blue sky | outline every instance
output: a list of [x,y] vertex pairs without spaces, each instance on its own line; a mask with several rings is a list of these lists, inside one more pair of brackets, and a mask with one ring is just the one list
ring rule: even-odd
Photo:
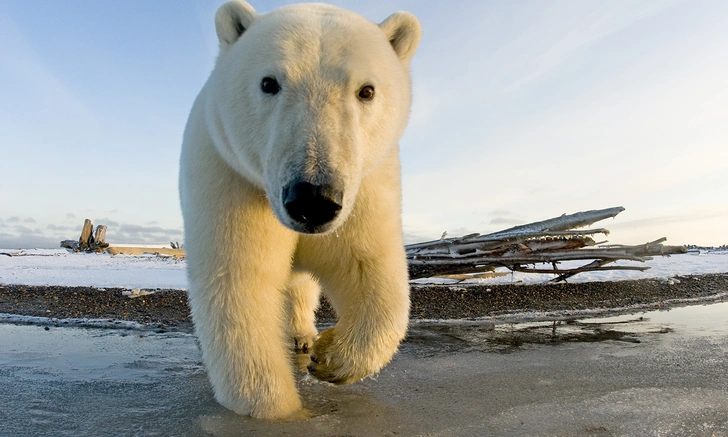
[[[397,9],[413,12],[423,24],[423,39],[412,64],[414,103],[409,127],[402,140],[404,229],[408,242],[475,232],[486,233],[571,212],[617,206],[627,208],[616,220],[601,224],[611,230],[610,243],[636,244],[667,236],[669,244],[728,244],[728,25],[728,1],[655,1],[419,1],[333,1],[378,22]],[[60,240],[78,237],[84,217],[109,226],[107,240],[119,243],[164,243],[183,240],[177,193],[178,158],[182,132],[190,106],[213,66],[218,47],[212,20],[219,1],[67,1],[4,0],[0,5],[0,247],[57,247]],[[251,3],[261,13],[290,2],[264,1]]]

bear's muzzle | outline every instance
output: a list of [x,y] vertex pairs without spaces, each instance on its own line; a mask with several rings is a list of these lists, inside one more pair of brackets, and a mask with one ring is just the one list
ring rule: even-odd
[[300,227],[299,231],[307,233],[317,233],[325,231],[325,225],[334,220],[341,210],[343,201],[343,191],[338,189],[331,185],[316,185],[302,181],[294,181],[282,189],[282,200],[286,211],[292,220],[296,222]]

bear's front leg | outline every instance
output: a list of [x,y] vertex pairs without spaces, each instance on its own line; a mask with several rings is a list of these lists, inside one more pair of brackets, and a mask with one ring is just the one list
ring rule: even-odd
[[[268,207],[263,196],[261,200],[243,200],[233,207],[198,209],[196,220],[206,225],[213,223],[218,225],[194,228],[195,221],[189,220],[187,244],[188,264],[190,284],[189,297],[196,332],[210,380],[218,403],[238,413],[266,419],[293,419],[303,415],[302,405],[296,389],[288,339],[288,327],[285,319],[285,292],[291,269],[291,257],[295,247],[296,235],[279,224]],[[200,220],[206,214],[211,214],[208,220]]]
[[[314,344],[308,371],[317,379],[338,384],[352,383],[377,372],[391,360],[407,331],[409,315],[409,291],[406,261],[403,247],[396,235],[389,241],[380,241],[381,248],[375,252],[377,256],[366,257],[366,252],[347,247],[328,251],[335,256],[327,260],[327,274],[321,274],[324,291],[336,310],[339,320],[335,327],[322,332]],[[342,237],[338,241],[343,243],[346,239]]]
[[309,353],[318,334],[315,324],[315,312],[319,304],[320,292],[320,287],[317,281],[307,272],[292,272],[287,289],[288,299],[288,314],[287,319],[290,320],[290,335],[296,352]]

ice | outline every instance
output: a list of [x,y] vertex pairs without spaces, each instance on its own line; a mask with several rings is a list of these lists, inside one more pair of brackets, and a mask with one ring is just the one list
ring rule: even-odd
[[35,316],[29,316],[16,314],[0,313],[0,323],[6,323],[18,325],[33,325],[49,327],[65,327],[63,326],[82,328],[100,328],[115,329],[136,330],[141,331],[146,330],[150,330],[150,326],[136,322],[123,320],[109,319],[77,318],[54,318]]
[[[368,378],[347,387],[312,383],[301,373],[296,374],[303,400],[313,417],[297,422],[267,422],[236,415],[216,403],[193,335],[182,333],[155,334],[143,331],[0,325],[0,435],[77,436],[116,435],[174,436],[385,435],[455,435],[460,436],[511,435],[727,435],[728,417],[725,326],[728,321],[727,304],[716,304],[708,322],[695,310],[678,309],[667,312],[651,312],[620,319],[590,319],[558,327],[552,332],[552,324],[498,325],[494,330],[459,324],[413,327],[400,352],[375,379]],[[624,335],[604,336],[614,330]]]

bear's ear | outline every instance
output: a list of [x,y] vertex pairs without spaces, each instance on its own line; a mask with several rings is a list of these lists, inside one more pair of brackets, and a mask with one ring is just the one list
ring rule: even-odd
[[233,0],[224,4],[217,10],[215,18],[216,31],[220,42],[221,49],[225,49],[234,43],[249,27],[257,15],[255,9],[247,3],[242,1]]
[[394,50],[402,62],[407,66],[414,53],[420,41],[422,31],[420,23],[415,16],[407,12],[395,12],[379,25],[392,46]]

